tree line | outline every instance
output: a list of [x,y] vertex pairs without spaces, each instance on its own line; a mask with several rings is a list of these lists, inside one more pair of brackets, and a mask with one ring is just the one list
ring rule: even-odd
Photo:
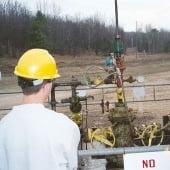
[[[18,54],[30,48],[45,48],[49,50],[54,53],[57,53],[63,55],[67,54],[77,56],[84,52],[91,51],[96,53],[96,55],[100,53],[104,54],[108,53],[113,52],[113,45],[115,34],[116,29],[114,25],[108,25],[98,17],[92,17],[81,19],[77,16],[78,17],[73,18],[66,16],[60,16],[57,11],[54,15],[46,14],[42,12],[41,8],[37,10],[37,14],[34,14],[23,5],[16,1],[11,2],[10,0],[5,0],[7,1],[0,2],[0,57],[5,56],[15,57],[19,56]],[[123,28],[119,28],[120,35],[124,45],[124,49],[131,47],[135,47],[139,51],[144,51],[149,53],[168,52],[170,51],[170,32],[164,29],[158,30],[147,25],[145,31],[142,31],[139,27],[136,32],[125,32]]]

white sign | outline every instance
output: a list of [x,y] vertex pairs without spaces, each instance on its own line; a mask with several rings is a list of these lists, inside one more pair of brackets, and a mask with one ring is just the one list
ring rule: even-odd
[[145,95],[145,88],[143,87],[134,87],[133,90],[133,97],[136,98],[144,97]]
[[139,76],[136,78],[139,83],[143,83],[144,81],[144,77],[143,76]]
[[76,90],[78,96],[81,97],[85,97],[86,95],[86,90]]
[[170,152],[168,151],[163,151],[161,152],[152,152],[138,153],[128,154],[124,154],[124,170],[170,170]]

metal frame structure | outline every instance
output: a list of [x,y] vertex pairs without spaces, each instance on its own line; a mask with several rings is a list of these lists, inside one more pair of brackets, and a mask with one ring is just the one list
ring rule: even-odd
[[[144,98],[141,100],[137,100],[133,98],[130,100],[127,99],[126,102],[129,103],[149,102],[160,101],[169,101],[170,99],[170,95],[166,94],[167,96],[168,97],[161,96],[161,97],[156,94],[160,93],[158,91],[159,88],[159,91],[163,89],[164,88],[170,88],[170,84],[151,84],[147,85],[139,85],[125,86],[125,91],[131,89],[135,87],[138,87],[151,88],[152,94],[150,97],[150,99]],[[97,90],[101,90],[102,100],[106,99],[105,96],[105,91],[109,90],[107,89],[111,89],[115,90],[116,87],[115,86],[103,87],[100,87],[102,86],[94,88]],[[65,104],[57,103],[55,99],[55,101],[51,101],[51,99],[49,99],[48,102],[51,105],[53,105],[53,107],[65,107],[69,105],[67,104]],[[0,92],[0,96],[3,98],[4,95],[14,95],[14,96],[23,92],[19,91],[15,91],[13,92]],[[56,96],[55,92],[60,91],[70,91],[70,88],[60,89],[59,87],[58,89],[54,89],[52,94],[54,100],[56,97]],[[87,105],[96,105],[100,104],[100,101],[90,101],[92,102],[88,102]],[[86,87],[82,87],[80,88],[76,88],[79,90],[95,90]],[[0,112],[3,111],[7,110],[11,110],[12,109],[11,107],[5,108],[1,108],[0,106]],[[82,104],[83,106],[83,101]]]

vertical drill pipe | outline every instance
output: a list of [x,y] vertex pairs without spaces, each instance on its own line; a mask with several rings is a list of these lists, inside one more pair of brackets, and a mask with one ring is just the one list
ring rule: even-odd
[[52,110],[56,111],[56,105],[55,92],[55,85],[53,85],[51,91],[51,106]]
[[115,0],[115,11],[116,25],[116,32],[118,35],[119,30],[118,21],[118,11],[117,0]]

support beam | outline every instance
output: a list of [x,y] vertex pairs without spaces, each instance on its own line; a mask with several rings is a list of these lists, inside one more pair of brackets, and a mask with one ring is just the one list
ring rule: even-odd
[[125,154],[134,153],[151,152],[168,151],[170,151],[170,145],[160,145],[158,146],[153,146],[149,147],[145,146],[137,147],[131,147],[117,148],[113,148],[99,149],[83,150],[79,150],[78,153],[79,156],[96,156],[113,155]]

